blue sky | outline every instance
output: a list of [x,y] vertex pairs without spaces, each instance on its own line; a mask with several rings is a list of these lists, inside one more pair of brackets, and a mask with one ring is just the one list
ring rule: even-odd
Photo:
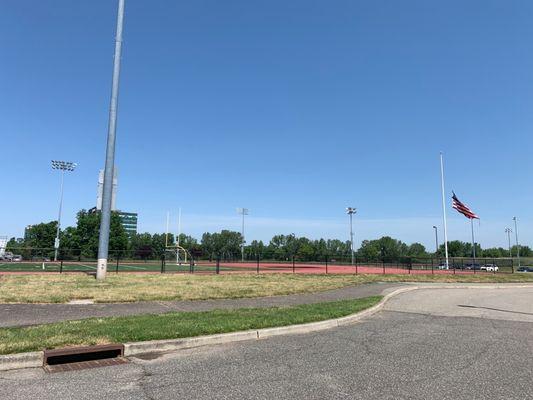
[[[441,225],[438,151],[445,152],[448,200],[452,189],[483,218],[475,228],[482,246],[506,245],[504,229],[515,215],[519,216],[523,241],[531,244],[533,187],[531,183],[533,131],[533,3],[526,1],[299,1],[148,1],[126,0],[126,11],[116,159],[119,170],[118,207],[139,213],[140,231],[163,231],[167,209],[176,215],[179,206],[183,211],[183,230],[198,237],[206,230],[239,229],[240,223],[235,207],[246,206],[252,211],[247,223],[248,239],[269,239],[273,233],[292,233],[314,237],[348,238],[346,206],[357,206],[356,230],[358,239],[392,235],[408,242],[419,241],[433,248],[433,224]],[[22,236],[24,225],[56,219],[60,176],[49,167],[51,158],[76,161],[80,167],[66,179],[64,223],[74,225],[77,210],[95,205],[98,170],[103,166],[108,110],[117,1],[5,0],[0,5],[0,136],[2,143],[2,206],[0,210],[0,235]],[[449,239],[469,240],[469,222],[449,208]]]

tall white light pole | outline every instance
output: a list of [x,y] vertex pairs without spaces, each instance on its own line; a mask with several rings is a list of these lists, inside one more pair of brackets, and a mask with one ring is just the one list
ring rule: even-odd
[[354,243],[353,222],[353,215],[357,212],[356,208],[352,207],[347,207],[345,212],[349,215],[350,227],[350,236],[351,256],[351,265],[354,265]]
[[511,243],[511,239],[510,234],[512,233],[512,229],[510,228],[505,228],[505,233],[507,233],[508,239],[508,245],[509,257],[512,258]]
[[443,218],[444,234],[445,256],[446,268],[450,267],[449,266],[448,248],[447,225],[446,209],[445,194],[444,170],[443,156],[443,152],[440,152],[440,157],[441,179],[441,186],[442,200]]
[[118,11],[116,33],[111,98],[110,105],[105,167],[104,175],[102,205],[99,238],[98,257],[96,277],[99,280],[105,279],[107,268],[111,214],[112,192],[114,169],[115,147],[117,115],[120,71],[123,23],[124,17],[124,8],[125,0],[118,0]]
[[520,256],[520,248],[518,236],[517,219],[516,215],[513,219],[515,227],[515,234],[517,250],[518,265],[519,269],[521,265]]
[[60,231],[61,219],[63,199],[64,179],[64,172],[67,171],[73,172],[77,164],[75,163],[63,161],[52,160],[52,169],[56,169],[61,171],[60,197],[58,217],[56,233],[56,236],[54,244],[54,261],[57,261],[59,245],[60,245],[60,237],[59,239]]
[[245,215],[247,215],[249,214],[249,210],[246,208],[237,208],[237,213],[241,215],[242,215],[242,227],[241,232],[243,240],[243,242],[241,246],[241,256],[243,263],[244,261],[244,245],[245,241],[244,230],[244,225]]

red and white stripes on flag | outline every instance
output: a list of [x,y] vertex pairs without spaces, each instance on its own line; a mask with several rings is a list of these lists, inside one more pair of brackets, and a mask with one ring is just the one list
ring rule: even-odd
[[479,218],[472,210],[458,199],[454,192],[451,193],[453,193],[452,200],[452,208],[453,208],[463,215],[469,219],[479,219]]

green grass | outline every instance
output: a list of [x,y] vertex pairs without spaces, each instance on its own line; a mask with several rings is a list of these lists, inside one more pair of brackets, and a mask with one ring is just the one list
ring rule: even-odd
[[[60,262],[45,262],[43,267],[42,262],[36,261],[24,261],[20,262],[0,262],[0,272],[60,272]],[[156,261],[150,261],[145,263],[139,262],[125,262],[120,262],[118,272],[157,272],[161,271],[161,263]],[[64,272],[74,271],[89,272],[96,271],[96,262],[91,261],[85,262],[64,262],[62,268]],[[177,265],[171,262],[167,262],[165,269],[168,272],[189,272],[189,264],[185,263],[181,265]],[[207,271],[212,272],[216,269],[214,265],[204,265],[199,263],[194,266],[194,272],[202,272]],[[243,268],[221,266],[219,271],[243,271]],[[109,272],[116,272],[116,264],[111,261],[108,267]],[[255,270],[255,267],[247,269]]]
[[360,299],[320,303],[286,307],[256,308],[246,308],[234,310],[216,310],[204,312],[175,312],[157,315],[144,315],[124,317],[96,318],[62,322],[29,327],[0,329],[0,354],[8,354],[71,346],[105,344],[190,337],[213,334],[291,325],[313,322],[342,317],[361,311],[374,305],[381,300],[382,296],[373,296]]
[[361,274],[357,275],[325,274],[310,275],[302,274],[237,274],[215,275],[189,274],[110,274],[103,282],[97,281],[93,277],[82,274],[0,275],[0,303],[64,303],[72,300],[89,299],[99,303],[174,300],[196,300],[234,298],[247,298],[317,292],[368,283],[381,282],[429,282],[452,283],[458,282],[475,283],[533,283],[533,273],[500,274],[480,273],[475,274],[395,275]]

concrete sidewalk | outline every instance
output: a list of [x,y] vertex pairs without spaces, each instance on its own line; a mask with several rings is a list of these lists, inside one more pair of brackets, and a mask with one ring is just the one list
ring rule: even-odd
[[321,292],[268,297],[233,299],[205,300],[193,301],[170,301],[123,303],[77,304],[0,304],[0,327],[7,327],[24,326],[95,317],[125,316],[143,314],[155,314],[176,311],[206,311],[216,309],[230,309],[260,307],[287,306],[359,298],[384,294],[404,285],[397,283],[376,283],[349,287]]

